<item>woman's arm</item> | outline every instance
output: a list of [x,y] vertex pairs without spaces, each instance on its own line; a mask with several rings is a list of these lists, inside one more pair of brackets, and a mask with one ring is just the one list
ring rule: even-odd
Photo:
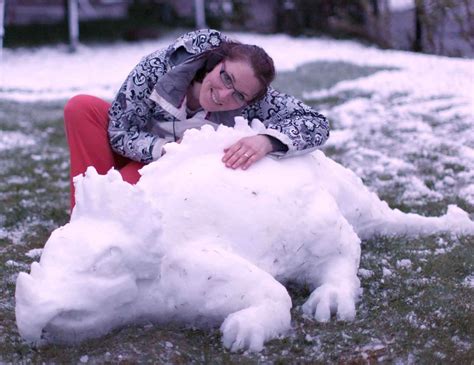
[[144,131],[145,127],[151,119],[155,105],[149,98],[157,79],[166,72],[166,65],[163,57],[165,50],[158,51],[142,59],[138,65],[133,69],[121,87],[112,104],[109,110],[109,136],[111,147],[116,153],[137,161],[148,163],[158,158],[161,151],[161,147],[165,142],[163,139]]
[[313,151],[326,142],[329,136],[329,124],[326,118],[301,101],[289,95],[277,91],[273,89],[269,89],[267,93],[262,99],[246,108],[243,113],[245,117],[249,120],[256,118],[263,122],[267,129],[266,134],[280,141],[287,149],[281,147],[279,151],[272,152],[271,154],[278,157],[288,157],[306,153]]

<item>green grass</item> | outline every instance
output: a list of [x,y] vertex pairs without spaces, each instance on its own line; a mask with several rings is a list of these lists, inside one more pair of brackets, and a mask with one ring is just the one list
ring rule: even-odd
[[[0,363],[79,363],[82,356],[87,355],[89,363],[171,363],[175,364],[204,363],[254,364],[261,363],[285,364],[290,363],[314,364],[341,363],[361,364],[372,363],[400,363],[471,364],[474,358],[473,344],[473,289],[464,283],[466,277],[474,273],[474,243],[471,237],[457,237],[449,235],[436,235],[420,238],[391,237],[387,238],[374,238],[362,244],[361,267],[366,275],[360,275],[363,293],[357,306],[357,317],[352,323],[333,320],[327,323],[319,323],[303,316],[300,307],[309,293],[305,288],[289,285],[294,305],[292,312],[293,328],[287,337],[270,341],[260,354],[230,353],[222,348],[218,330],[204,330],[163,327],[150,324],[123,328],[99,339],[90,340],[75,346],[48,345],[40,348],[32,347],[21,340],[16,328],[14,314],[14,296],[16,275],[21,271],[28,271],[33,259],[25,255],[30,249],[41,248],[52,230],[68,222],[68,156],[62,124],[62,102],[26,104],[0,101],[0,127],[2,131],[19,132],[34,139],[35,144],[0,151],[0,221],[2,229],[0,237],[0,343]],[[433,208],[430,202],[421,202],[415,207],[409,204],[405,208],[427,214],[438,211],[440,205]],[[402,191],[386,192],[380,195],[396,202]],[[370,72],[353,67],[351,72],[355,75]],[[327,152],[335,159],[341,158],[340,151]],[[410,259],[411,267],[400,266],[401,260]],[[427,169],[424,173],[435,179],[436,171]],[[329,104],[336,105],[339,100],[325,100]],[[384,277],[384,267],[393,273]]]
[[[295,71],[278,73],[274,86],[278,89],[284,90],[287,93],[301,99],[304,93],[309,93],[316,90],[328,89],[342,80],[351,80],[368,76],[379,71],[388,70],[392,70],[391,68],[383,67],[362,67],[350,63],[338,61],[339,62],[328,62],[322,61],[320,62],[312,62],[299,67]],[[325,105],[334,105],[341,101],[339,98],[330,98],[326,100],[307,100],[308,104],[317,103],[319,109]],[[353,95],[348,96],[353,98]]]

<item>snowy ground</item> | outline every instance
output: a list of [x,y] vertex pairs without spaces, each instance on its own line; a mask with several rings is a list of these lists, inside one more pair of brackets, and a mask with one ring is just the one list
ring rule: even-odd
[[[474,64],[472,60],[448,58],[377,49],[353,42],[314,38],[292,38],[281,35],[232,34],[240,41],[262,45],[274,59],[280,75],[275,85],[280,89],[297,95],[332,119],[332,136],[323,151],[360,175],[367,185],[393,207],[428,215],[440,215],[451,202],[474,214]],[[13,284],[18,271],[26,270],[31,259],[24,255],[28,250],[40,248],[50,231],[67,220],[67,156],[60,123],[62,103],[76,93],[90,93],[110,99],[130,70],[143,55],[169,43],[173,35],[156,41],[80,47],[78,54],[68,54],[65,47],[4,50],[0,76],[0,177],[5,183],[0,189],[0,271],[4,273],[0,307],[7,321],[0,328],[0,337],[16,344],[9,351],[28,353],[15,333],[12,311]],[[424,240],[380,240],[366,243],[363,250],[360,275],[365,291],[359,310],[357,322],[348,326],[336,323],[320,326],[299,318],[295,324],[295,335],[286,347],[270,346],[268,352],[253,360],[274,360],[275,351],[285,358],[299,353],[305,359],[315,357],[321,361],[341,359],[397,359],[405,363],[433,359],[437,361],[472,358],[472,321],[471,310],[474,270],[472,237],[436,237]],[[119,356],[118,352],[106,353],[114,338],[109,338],[98,351],[107,354],[102,359]],[[219,353],[219,341],[211,336],[207,351]],[[146,327],[125,336],[138,337],[155,330]],[[180,333],[171,332],[172,342],[181,343]],[[160,346],[174,354],[173,344],[164,342]],[[190,338],[203,336],[187,333]],[[81,356],[88,352],[81,347]],[[12,355],[3,359],[13,361]]]

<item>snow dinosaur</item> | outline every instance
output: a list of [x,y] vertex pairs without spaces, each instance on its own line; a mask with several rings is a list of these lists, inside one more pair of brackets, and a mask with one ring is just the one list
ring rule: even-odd
[[360,294],[360,283],[357,277],[362,240],[374,235],[419,234],[447,231],[474,235],[474,223],[465,211],[451,205],[443,217],[425,217],[393,210],[365,187],[360,178],[319,151],[299,157],[279,160],[265,158],[246,171],[227,169],[221,161],[223,149],[242,137],[264,132],[264,126],[256,120],[249,126],[246,120],[237,119],[235,128],[205,126],[199,130],[188,130],[181,144],[171,144],[162,158],[142,168],[142,179],[134,186],[122,181],[118,172],[112,170],[106,175],[98,175],[93,168],[75,179],[77,204],[68,224],[54,231],[44,247],[40,261],[32,264],[30,274],[19,273],[16,289],[16,318],[21,337],[32,342],[70,342],[100,336],[128,324],[175,322],[196,325],[220,325],[224,347],[233,351],[244,349],[259,352],[267,341],[285,333],[290,327],[292,301],[283,284],[289,280],[306,284],[313,290],[301,310],[319,321],[329,321],[332,315],[342,320],[352,320],[356,314],[356,303]]

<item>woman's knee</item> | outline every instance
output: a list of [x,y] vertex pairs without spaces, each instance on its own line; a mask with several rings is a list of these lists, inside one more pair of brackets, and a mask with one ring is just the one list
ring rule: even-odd
[[75,125],[91,122],[100,124],[105,126],[108,122],[108,110],[111,105],[104,100],[94,96],[80,94],[82,95],[77,95],[68,100],[64,108],[64,120],[67,129]]
[[129,161],[126,165],[119,170],[119,171],[122,176],[123,180],[131,184],[135,184],[140,180],[141,174],[138,172],[145,164],[135,161]]

